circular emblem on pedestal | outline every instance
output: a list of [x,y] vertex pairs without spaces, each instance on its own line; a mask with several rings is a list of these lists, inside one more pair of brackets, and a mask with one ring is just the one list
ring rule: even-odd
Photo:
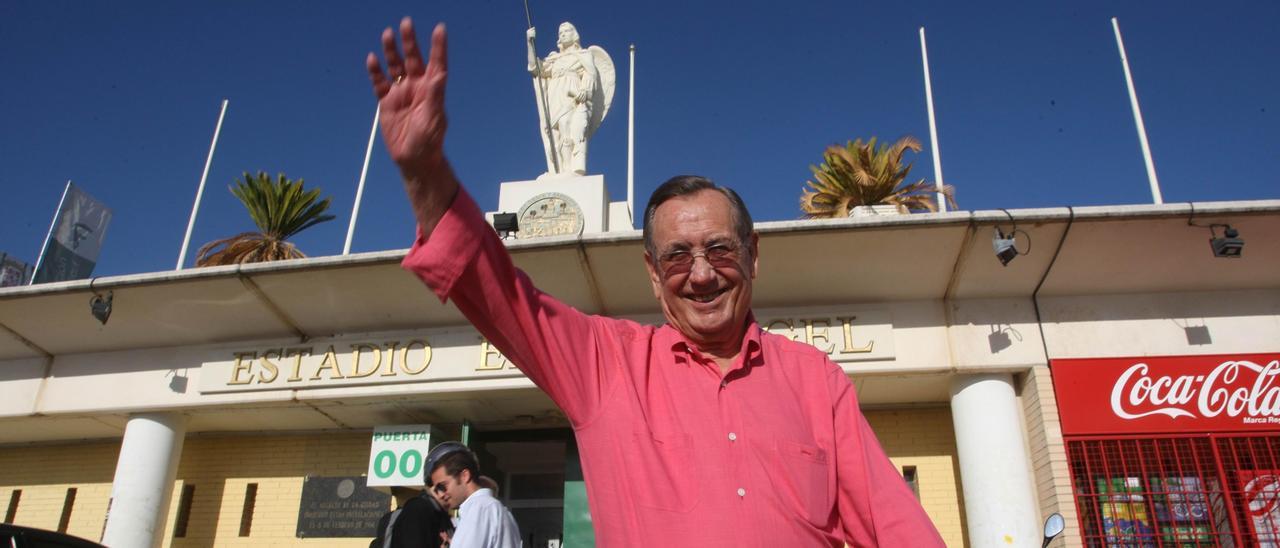
[[557,192],[550,192],[535,196],[524,204],[518,214],[519,231],[515,234],[518,239],[524,239],[549,236],[576,235],[581,233],[584,227],[584,219],[582,211],[576,202],[568,196]]

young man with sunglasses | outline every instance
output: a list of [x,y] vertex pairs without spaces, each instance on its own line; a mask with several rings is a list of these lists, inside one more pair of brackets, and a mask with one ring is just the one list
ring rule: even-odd
[[443,102],[447,72],[446,38],[443,24],[433,32],[429,63],[424,63],[410,19],[401,22],[403,58],[389,27],[382,37],[387,73],[372,53],[366,63],[380,107],[382,135],[393,160],[398,164],[418,226],[418,237],[402,265],[459,310],[564,411],[576,432],[596,540],[601,546],[642,546],[657,542],[680,546],[942,546],[941,538],[896,469],[886,457],[858,407],[854,389],[844,371],[816,349],[764,331],[751,314],[752,285],[758,260],[758,242],[749,214],[736,193],[699,177],[677,177],[660,186],[650,199],[644,216],[645,268],[668,323],[659,327],[581,313],[537,289],[525,274],[515,269],[501,241],[454,175],[442,151],[446,122]]
[[484,486],[476,458],[468,448],[457,442],[446,442],[439,445],[429,453],[425,467],[432,495],[448,510],[458,510],[458,518],[456,527],[449,540],[449,548],[521,548],[521,539],[517,524],[509,510],[496,498],[493,489]]

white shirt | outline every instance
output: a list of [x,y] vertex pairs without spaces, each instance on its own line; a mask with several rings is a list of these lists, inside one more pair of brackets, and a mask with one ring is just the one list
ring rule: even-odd
[[459,507],[459,519],[456,530],[451,539],[451,548],[521,548],[522,542],[518,528],[513,516],[501,502],[494,498],[490,489],[481,488],[470,495]]

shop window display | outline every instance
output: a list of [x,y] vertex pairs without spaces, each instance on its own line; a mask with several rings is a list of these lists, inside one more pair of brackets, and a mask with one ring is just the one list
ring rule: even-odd
[[1221,546],[1257,546],[1265,548],[1280,548],[1280,435],[1233,436],[1208,434],[1204,435],[1152,438],[1067,439],[1067,444],[1084,546],[1134,548]]

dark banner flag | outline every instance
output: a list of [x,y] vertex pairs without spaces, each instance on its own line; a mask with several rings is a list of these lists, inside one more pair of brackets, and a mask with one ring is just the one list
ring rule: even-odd
[[96,264],[112,214],[111,210],[69,182],[64,197],[54,220],[50,237],[37,264],[32,283],[45,283],[89,278]]

